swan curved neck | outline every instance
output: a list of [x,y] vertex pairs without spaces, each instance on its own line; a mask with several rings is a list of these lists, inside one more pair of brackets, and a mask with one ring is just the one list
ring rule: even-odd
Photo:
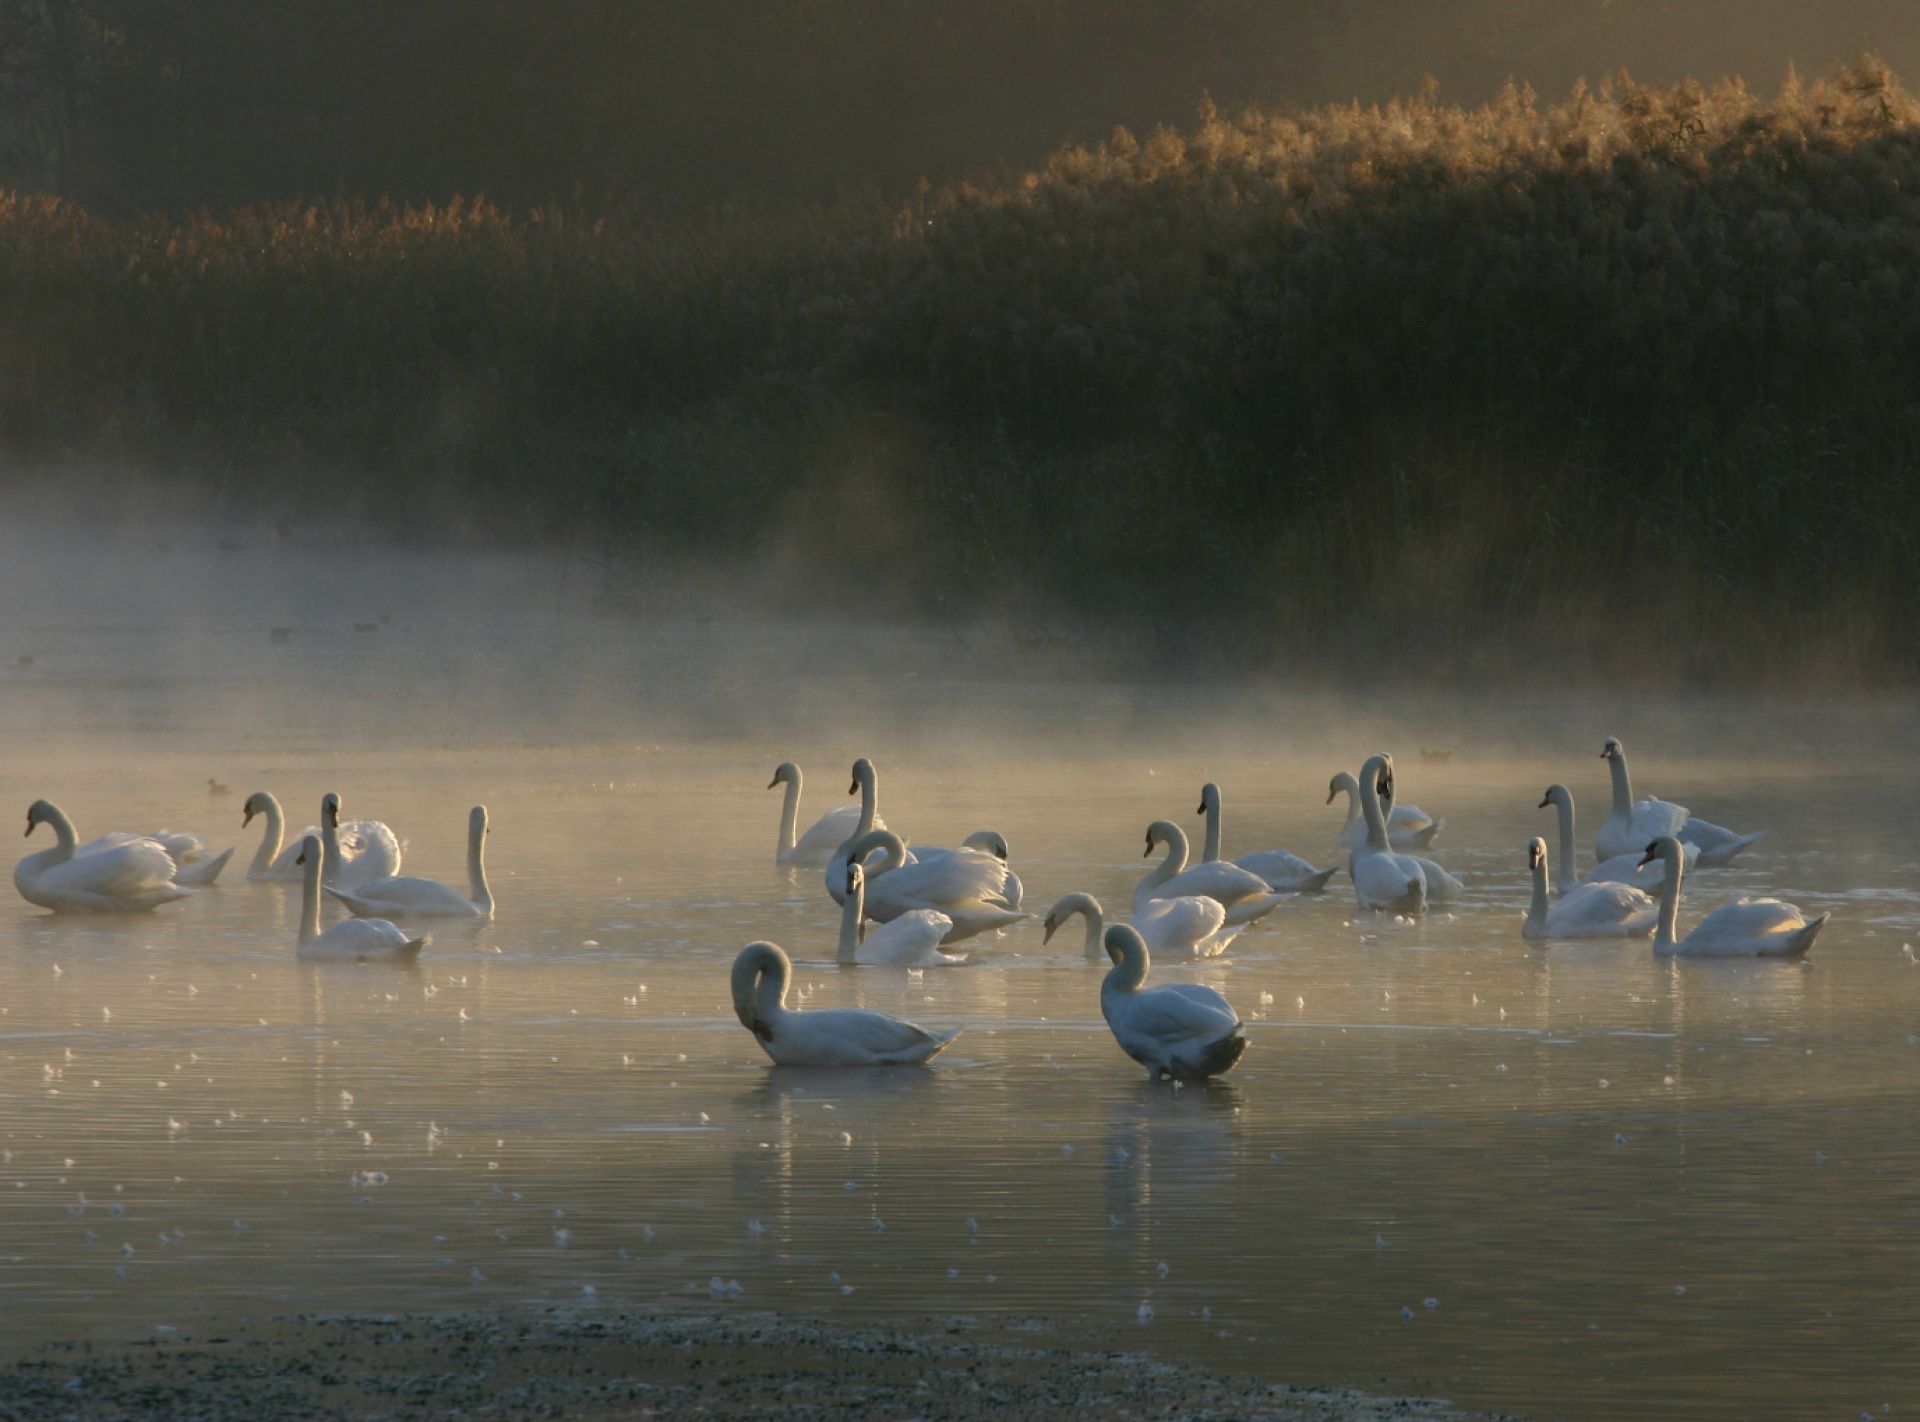
[[1144,881],[1144,886],[1150,888],[1157,887],[1184,871],[1188,858],[1188,842],[1183,831],[1170,823],[1162,822],[1158,826],[1159,836],[1166,849],[1166,854],[1160,865],[1149,873]]
[[850,845],[848,857],[850,862],[861,862],[875,849],[883,850],[886,857],[878,874],[902,867],[905,863],[906,852],[904,843],[897,834],[884,830],[874,830],[857,836]]
[[1202,862],[1213,862],[1221,858],[1222,824],[1222,808],[1218,793],[1204,795],[1206,826]]
[[264,801],[263,813],[265,824],[261,841],[253,857],[250,873],[257,877],[266,873],[281,851],[284,833],[284,812],[277,799],[262,791],[258,798]]
[[54,831],[57,842],[55,849],[56,858],[54,862],[62,862],[71,858],[77,843],[77,833],[70,818],[56,806],[48,805],[42,818]]
[[863,764],[856,769],[855,778],[860,787],[861,803],[861,813],[856,829],[856,835],[863,835],[873,830],[877,819],[877,775],[870,765]]
[[1552,797],[1558,821],[1559,849],[1559,859],[1557,872],[1566,885],[1575,883],[1575,809],[1571,795],[1563,790]]
[[468,866],[470,885],[470,896],[476,907],[490,914],[495,907],[485,869],[484,850],[487,822],[485,816],[476,816],[470,825],[468,856]]
[[1368,761],[1362,772],[1358,785],[1358,790],[1367,826],[1367,848],[1377,852],[1385,852],[1389,847],[1385,812],[1377,788],[1378,774],[1385,764],[1376,758]]
[[1609,757],[1612,791],[1612,809],[1615,814],[1630,816],[1632,803],[1632,790],[1627,761],[1623,750]]
[[1128,941],[1119,960],[1109,971],[1103,984],[1103,990],[1122,993],[1131,993],[1139,990],[1146,980],[1148,968],[1148,955],[1143,943],[1136,936]]
[[1662,844],[1661,852],[1665,868],[1665,880],[1660,893],[1659,917],[1654,944],[1663,947],[1672,947],[1677,940],[1677,921],[1684,867],[1684,855],[1676,841],[1669,839]]
[[862,936],[861,930],[864,913],[865,883],[862,876],[854,881],[851,891],[845,895],[838,939],[836,961],[843,966],[857,962],[857,952]]
[[731,987],[737,1019],[757,1035],[784,1011],[784,1001],[790,978],[790,963],[773,943],[759,942],[749,945],[736,958],[731,975]]
[[1526,920],[1528,925],[1536,930],[1544,928],[1548,913],[1550,889],[1550,875],[1546,856],[1542,855],[1532,869],[1532,888],[1530,904]]
[[1084,946],[1084,956],[1091,960],[1102,961],[1106,957],[1102,942],[1105,926],[1103,906],[1089,894],[1080,893],[1070,897],[1065,904],[1064,917],[1069,917],[1076,913],[1082,916],[1086,930]]
[[786,856],[792,852],[797,842],[797,819],[802,790],[801,776],[796,766],[785,779],[783,801],[776,848],[777,856]]
[[306,847],[306,861],[303,866],[303,885],[301,914],[298,945],[304,948],[320,935],[320,914],[319,905],[323,850],[309,838]]
[[1350,773],[1342,771],[1335,778],[1335,788],[1345,791],[1347,796],[1346,806],[1345,823],[1349,824],[1361,814],[1358,783]]

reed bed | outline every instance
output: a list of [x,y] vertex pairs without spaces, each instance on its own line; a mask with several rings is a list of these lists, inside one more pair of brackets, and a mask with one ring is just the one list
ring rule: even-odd
[[0,193],[0,438],[16,481],[113,463],[158,471],[169,490],[225,515],[367,517],[397,533],[570,541],[633,567],[684,559],[755,562],[857,606],[878,586],[896,606],[1146,614],[1182,647],[1197,623],[1230,627],[1232,652],[1266,666],[1397,663],[1484,676],[1546,649],[1565,667],[1677,677],[1911,679],[1917,659],[1902,629],[1920,608],[1920,106],[1880,63],[1866,60],[1763,98],[1737,82],[1650,88],[1620,76],[1548,104],[1522,88],[1475,108],[1420,95],[1383,106],[1227,114],[1205,104],[1192,128],[1064,148],[1020,179],[810,208],[655,222],[640,208],[505,211],[480,199],[426,207],[351,200],[174,219],[107,220],[47,197]]

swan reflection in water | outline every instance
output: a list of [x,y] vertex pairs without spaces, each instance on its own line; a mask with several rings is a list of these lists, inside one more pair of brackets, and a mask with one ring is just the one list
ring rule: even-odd
[[1230,1186],[1243,1143],[1242,1093],[1240,1087],[1224,1080],[1171,1088],[1165,1083],[1137,1080],[1110,1099],[1104,1139],[1106,1154],[1103,1173],[1108,1213],[1125,1221],[1155,1208],[1207,1210],[1210,1203],[1219,1203]]

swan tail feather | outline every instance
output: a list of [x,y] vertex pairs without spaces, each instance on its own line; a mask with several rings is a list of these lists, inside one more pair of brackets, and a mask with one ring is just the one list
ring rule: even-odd
[[234,852],[231,847],[215,858],[179,867],[174,876],[174,882],[179,885],[209,885],[215,882]]
[[1435,837],[1441,832],[1445,825],[1444,818],[1440,818],[1418,832],[1413,836],[1410,848],[1425,848],[1430,847]]
[[1797,958],[1805,957],[1811,950],[1820,931],[1830,917],[1830,913],[1824,913],[1792,935],[1788,951],[1786,956]]
[[1337,865],[1315,874],[1301,883],[1295,891],[1299,893],[1320,893],[1326,889],[1331,879],[1338,871],[1339,866]]
[[1701,850],[1697,862],[1703,866],[1715,866],[1725,864],[1742,851],[1770,833],[1764,830],[1750,835],[1741,836],[1724,844]]

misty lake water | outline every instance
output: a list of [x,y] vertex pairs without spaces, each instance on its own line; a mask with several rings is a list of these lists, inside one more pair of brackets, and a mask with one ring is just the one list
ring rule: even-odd
[[[10,895],[0,910],[0,1277],[10,1356],[55,1339],[130,1339],[252,1314],[581,1304],[758,1309],[860,1321],[964,1315],[1041,1328],[1049,1341],[1135,1348],[1294,1382],[1344,1383],[1544,1417],[1910,1415],[1920,1398],[1920,1132],[1919,870],[1908,825],[1920,801],[1909,708],[1608,700],[1533,688],[1377,704],[1123,677],[1042,647],[1019,672],[980,629],[901,629],[408,611],[404,594],[316,615],[248,604],[200,619],[15,609],[0,626],[0,807],[55,798],[87,833],[174,825],[241,847],[218,888],[125,921],[51,917]],[[1155,962],[1154,978],[1216,984],[1250,1024],[1242,1066],[1213,1086],[1151,1085],[1107,1034],[1077,922],[1045,947],[1037,924],[968,943],[969,966],[919,975],[830,964],[837,915],[814,872],[774,869],[774,763],[791,756],[809,772],[802,824],[840,799],[853,755],[876,758],[887,821],[923,843],[1001,829],[1035,911],[1080,888],[1123,910],[1148,819],[1189,825],[1204,779],[1226,789],[1228,854],[1280,844],[1330,864],[1341,811],[1322,803],[1329,772],[1395,750],[1403,796],[1448,820],[1433,855],[1469,882],[1465,901],[1415,927],[1356,918],[1349,882],[1289,904],[1211,963]],[[1581,796],[1583,864],[1606,803],[1600,741],[1626,739],[1640,786],[1770,837],[1734,867],[1691,875],[1685,921],[1737,893],[1770,892],[1835,916],[1809,964],[1657,964],[1644,943],[1524,944],[1525,840],[1553,828],[1540,792],[1563,779]],[[416,968],[296,963],[297,887],[247,883],[239,801],[255,788],[276,792],[303,825],[328,789],[409,839],[407,870],[459,881],[467,806],[489,804],[496,922],[440,927]],[[860,1004],[967,1031],[932,1068],[833,1073],[774,1070],[731,1014],[726,970],[741,944],[764,936],[793,953],[806,1006]]]

